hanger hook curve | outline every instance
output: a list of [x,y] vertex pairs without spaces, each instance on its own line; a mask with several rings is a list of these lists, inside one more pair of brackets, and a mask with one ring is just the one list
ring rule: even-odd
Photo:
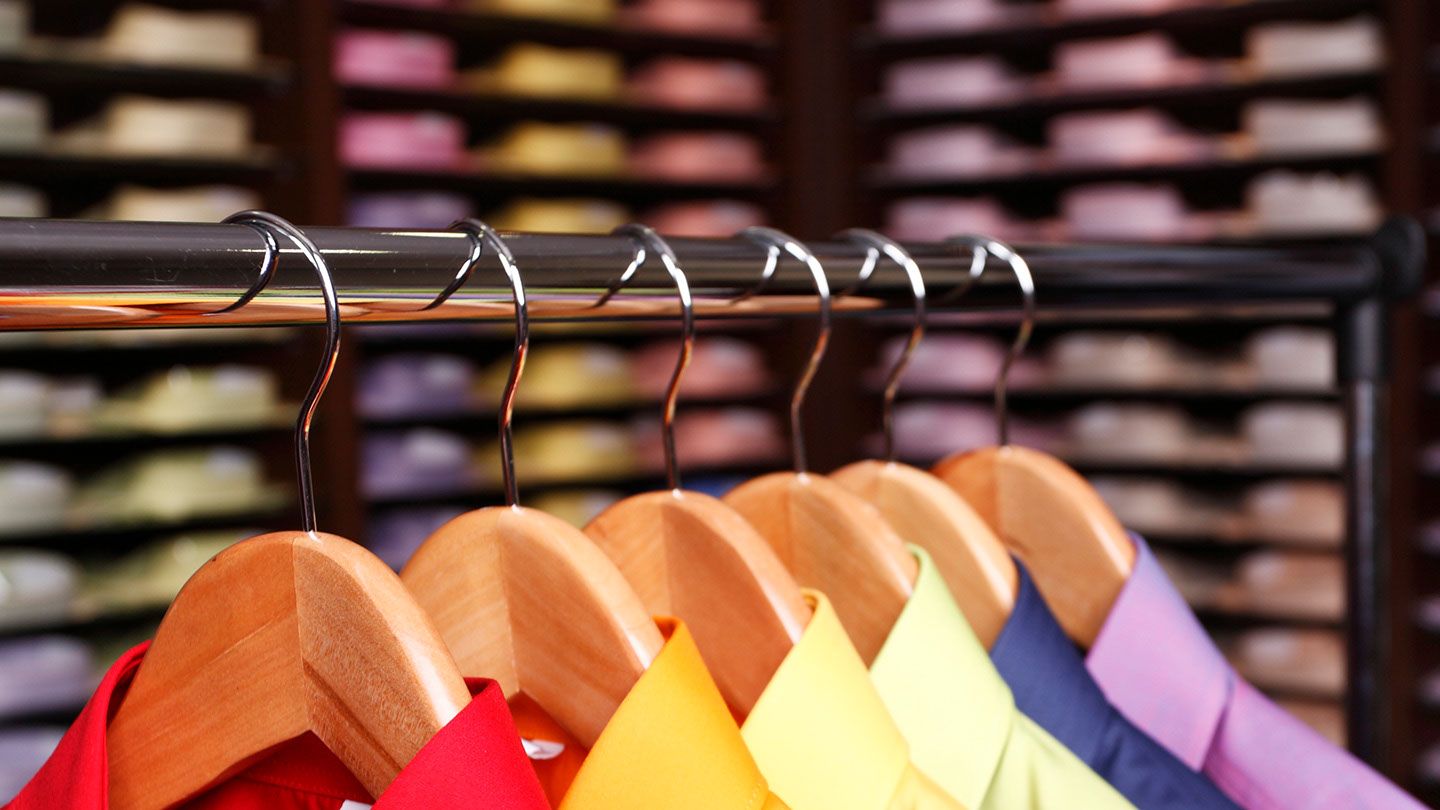
[[322,253],[302,230],[285,219],[266,211],[252,210],[233,215],[227,221],[262,229],[273,236],[277,234],[285,236],[312,265],[317,276],[325,307],[326,336],[322,361],[302,402],[295,432],[295,446],[300,490],[302,527],[308,533],[314,534],[318,529],[309,437],[313,418],[321,398],[334,372],[341,346],[341,319],[339,303],[330,269]]
[[740,231],[740,236],[769,249],[769,256],[761,284],[737,300],[742,300],[754,294],[775,275],[781,252],[786,253],[805,264],[813,279],[818,297],[818,333],[805,368],[793,391],[789,413],[794,471],[799,474],[807,473],[807,462],[801,416],[806,395],[825,355],[832,329],[832,306],[830,286],[822,264],[811,250],[798,240],[778,230],[769,227],[753,226]]
[[636,244],[635,257],[622,275],[602,297],[597,306],[607,300],[622,288],[648,259],[650,253],[657,255],[675,286],[681,310],[682,334],[681,348],[664,396],[661,426],[667,484],[669,490],[681,489],[676,447],[674,423],[682,378],[691,361],[696,338],[696,327],[693,300],[688,280],[668,242],[651,227],[636,222],[617,227],[612,233],[630,237]]
[[221,224],[238,224],[247,226],[258,233],[264,242],[264,251],[256,281],[252,285],[240,298],[223,308],[206,314],[210,316],[238,311],[247,305],[268,287],[279,259],[279,247],[274,234],[269,228],[250,218],[251,211],[241,211],[222,219]]
[[[511,365],[498,412],[502,480],[507,506],[518,506],[518,488],[515,472],[515,459],[513,443],[513,413],[516,396],[528,354],[530,340],[528,306],[524,283],[512,252],[506,243],[492,227],[478,219],[466,218],[451,224],[451,230],[458,230],[468,235],[473,245],[468,267],[472,267],[479,256],[484,244],[488,243],[494,251],[511,286],[514,308],[515,342]],[[459,285],[452,279],[451,286],[458,290]],[[464,277],[456,277],[462,285]]]
[[927,314],[926,285],[918,264],[907,250],[897,242],[873,230],[856,228],[843,231],[836,237],[864,247],[867,255],[857,282],[843,294],[855,293],[870,280],[882,255],[903,269],[911,286],[914,303],[914,318],[908,341],[887,376],[883,394],[882,415],[884,450],[884,461],[891,462],[895,461],[893,411],[900,384],[906,370],[925,335]]
[[1024,258],[1013,248],[1005,243],[988,237],[967,235],[950,238],[946,243],[961,244],[982,248],[985,252],[1005,262],[1013,274],[1022,296],[1022,318],[1016,335],[1002,362],[994,387],[994,406],[996,415],[998,444],[1002,447],[1009,445],[1008,384],[1010,372],[1026,348],[1034,329],[1036,314],[1036,294],[1033,274]]

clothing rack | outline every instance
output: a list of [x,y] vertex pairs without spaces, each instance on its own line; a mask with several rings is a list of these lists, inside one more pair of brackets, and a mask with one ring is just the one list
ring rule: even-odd
[[[1424,267],[1423,231],[1412,221],[1395,218],[1370,239],[1297,246],[1023,246],[1018,250],[1033,271],[1038,305],[1043,313],[1089,307],[1164,308],[1187,317],[1203,318],[1221,308],[1258,304],[1317,304],[1325,309],[1337,336],[1339,385],[1346,405],[1347,449],[1344,473],[1348,510],[1348,719],[1351,749],[1371,763],[1383,761],[1390,720],[1384,693],[1390,658],[1385,598],[1388,584],[1388,344],[1390,303],[1418,290]],[[263,292],[246,306],[219,314],[258,284],[267,246],[259,231],[245,225],[0,220],[0,330],[270,325],[322,322],[325,310],[313,276],[293,246],[280,239],[280,263]],[[425,309],[453,281],[473,247],[465,233],[441,231],[388,231],[318,226],[305,231],[328,260],[346,323],[511,319],[511,293],[492,251],[487,249],[467,283],[439,307]],[[517,234],[505,237],[528,289],[532,318],[596,320],[676,317],[675,288],[654,262],[602,307],[593,304],[635,256],[635,244],[627,237]],[[693,288],[697,317],[815,317],[813,280],[789,261],[757,290],[767,254],[751,241],[678,239],[669,240]],[[902,270],[883,262],[862,290],[853,289],[866,253],[852,242],[807,242],[826,270],[839,315],[909,312],[911,288]],[[996,260],[963,299],[946,294],[963,287],[970,273],[970,249],[930,242],[906,245],[925,274],[932,309],[1014,306],[1021,299],[1012,276]]]

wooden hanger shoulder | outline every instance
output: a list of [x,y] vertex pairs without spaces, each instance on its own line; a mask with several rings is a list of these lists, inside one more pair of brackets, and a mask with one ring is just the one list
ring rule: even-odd
[[841,486],[819,475],[782,472],[762,476],[733,489],[723,500],[754,526],[801,585],[825,592],[856,647],[868,663],[877,654],[909,598],[917,572],[915,560],[902,541],[874,508]]
[[237,543],[201,568],[183,588],[166,615],[108,732],[111,807],[121,810],[160,810],[191,797],[257,754],[312,730],[376,797],[425,744],[470,701],[459,670],[432,625],[391,570],[361,547],[333,535],[290,532],[265,535]]
[[1135,548],[1126,531],[1092,486],[1070,467],[1048,454],[1025,447],[987,448],[950,457],[935,467],[935,474],[966,499],[1026,565],[1040,590],[1069,636],[1084,647],[1092,644],[1134,567]]
[[727,702],[743,715],[750,710],[806,626],[811,613],[797,583],[756,530],[733,509],[712,496],[686,491],[660,491],[629,497],[608,508],[587,525],[584,531],[609,555],[652,613],[678,616],[688,624]]
[[404,569],[400,577],[432,619],[464,672],[498,680],[508,697],[524,691],[584,745],[592,746],[625,696],[665,644],[653,618],[610,560],[577,528],[545,513],[517,507],[490,507],[457,517],[428,538]]
[[956,492],[930,473],[899,463],[867,460],[853,463],[830,474],[830,479],[872,503],[901,538],[926,550],[982,643],[989,648],[1002,630],[1013,609],[1017,586],[1017,570],[1008,550],[986,523]]

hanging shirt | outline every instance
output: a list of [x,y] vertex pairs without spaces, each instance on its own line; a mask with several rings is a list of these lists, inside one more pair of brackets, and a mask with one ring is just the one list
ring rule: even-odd
[[978,810],[1114,810],[1132,805],[1056,740],[1016,709],[1015,701],[969,625],[926,551],[911,545],[919,570],[912,594],[871,667],[872,680],[890,713],[910,744],[916,764],[968,807]]
[[675,619],[656,619],[667,642],[610,719],[593,747],[587,751],[528,699],[512,703],[520,730],[553,805],[561,810],[787,810],[786,805],[773,795],[745,744],[685,625]]
[[958,810],[964,806],[911,764],[909,748],[880,699],[862,661],[825,596],[807,589],[804,596],[814,611],[800,639],[784,659],[742,726],[742,736],[778,795],[796,810]]
[[1142,540],[1136,537],[1137,555],[1135,568],[1111,611],[1085,663],[1113,706],[1193,769],[1201,770],[1224,792],[1247,810],[1366,810],[1418,810],[1423,806],[1350,754],[1337,747],[1268,700],[1231,669]]
[[[499,686],[490,680],[468,680],[473,700],[416,755],[374,805],[375,810],[467,810],[478,807],[524,810],[545,810],[548,806],[525,756]],[[180,806],[188,810],[345,810],[370,807],[371,800],[363,787],[313,734],[306,734],[272,749],[248,767]],[[106,736],[108,719],[122,701],[148,647],[148,641],[127,652],[105,675],[96,691],[43,768],[8,806],[9,810],[105,810],[108,806],[108,760]]]
[[1201,775],[1193,771],[1123,717],[1109,703],[1085,667],[1079,652],[1065,635],[1022,563],[1017,560],[1018,588],[1014,609],[990,651],[992,661],[1014,693],[1017,705],[1142,810],[1238,810],[1237,806]]

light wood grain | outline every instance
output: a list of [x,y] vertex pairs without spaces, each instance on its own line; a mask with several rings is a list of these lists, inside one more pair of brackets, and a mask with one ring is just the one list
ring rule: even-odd
[[743,715],[750,711],[807,624],[811,612],[795,580],[754,528],[732,508],[708,494],[665,490],[629,497],[605,509],[584,530],[612,558],[651,613],[676,616],[687,623],[713,676],[731,708]]
[[987,649],[991,648],[1014,608],[1018,574],[1013,560],[1002,542],[969,504],[944,482],[924,470],[898,463],[867,460],[849,464],[827,477],[870,502],[903,539],[926,550],[960,606],[968,622]]
[[819,475],[783,472],[766,475],[740,485],[722,499],[754,526],[801,585],[819,590],[827,594],[841,622],[867,664],[875,658],[912,592],[917,569],[912,555],[874,507],[836,483]]
[[292,532],[263,535],[234,545],[201,568],[183,588],[166,615],[108,731],[110,806],[116,810],[161,810],[189,798],[272,747],[312,730],[374,796],[378,796],[423,746],[470,701],[458,668],[429,620],[390,569],[363,548],[333,535]]
[[609,559],[581,530],[543,512],[517,507],[492,507],[460,515],[429,537],[405,567],[400,577],[432,618],[464,673],[496,679],[509,697],[524,692],[585,746],[592,746],[619,705],[665,643],[648,610]]
[[1014,446],[978,450],[950,457],[936,466],[934,473],[966,499],[1026,565],[1037,586],[1069,636],[1084,647],[1092,645],[1134,567],[1134,547],[1122,525],[1088,482],[1065,464],[1044,452]]

